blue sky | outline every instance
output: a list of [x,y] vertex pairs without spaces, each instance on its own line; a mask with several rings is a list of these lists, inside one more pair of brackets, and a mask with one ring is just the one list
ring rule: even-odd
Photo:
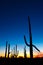
[[31,27],[32,29],[32,34],[33,44],[35,44],[43,53],[43,47],[42,49],[43,45],[43,1],[41,0],[8,0],[10,1],[6,0],[7,1],[3,0],[0,0],[0,47],[2,51],[4,47],[5,50],[5,45],[7,40],[10,44],[11,46],[11,48],[13,48],[12,45],[13,47],[16,43],[17,44],[19,49],[21,47],[23,50],[22,46],[23,48],[25,43],[24,41],[24,37],[23,39],[24,34],[25,34],[28,44],[29,42],[29,35],[28,22],[28,16],[30,16]]

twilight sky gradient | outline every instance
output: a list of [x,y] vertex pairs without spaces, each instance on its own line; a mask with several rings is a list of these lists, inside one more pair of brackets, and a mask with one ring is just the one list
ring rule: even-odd
[[[35,44],[43,53],[43,0],[0,0],[0,54],[4,52],[5,50],[5,45],[7,40],[10,44],[11,46],[11,50],[17,43],[19,51],[22,53],[24,49],[25,42],[24,41],[24,37],[23,39],[24,34],[25,34],[28,44],[29,42],[29,37],[28,24],[28,14],[30,17],[32,32],[32,36],[34,46]],[[35,48],[34,50],[36,51]]]

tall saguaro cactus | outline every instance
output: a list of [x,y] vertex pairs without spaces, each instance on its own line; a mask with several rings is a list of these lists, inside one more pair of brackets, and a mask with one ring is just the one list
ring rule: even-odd
[[33,47],[40,52],[40,51],[36,46],[32,44],[32,38],[31,27],[29,15],[28,17],[29,29],[30,40],[30,44],[27,43],[25,35],[24,34],[24,39],[25,43],[29,48],[30,46],[30,58],[33,58]]
[[32,38],[31,27],[29,15],[28,17],[29,29],[30,41],[30,58],[33,58],[33,51],[32,42]]

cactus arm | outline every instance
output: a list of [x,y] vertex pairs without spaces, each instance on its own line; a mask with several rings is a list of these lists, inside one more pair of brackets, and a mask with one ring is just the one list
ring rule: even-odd
[[[24,40],[26,45],[29,46],[31,46],[27,43],[25,35],[24,36]],[[40,52],[40,50],[34,45],[32,45],[34,48]]]
[[31,46],[27,43],[25,35],[24,36],[24,40],[26,45],[29,46]]
[[34,48],[40,52],[40,50],[34,45],[32,45]]

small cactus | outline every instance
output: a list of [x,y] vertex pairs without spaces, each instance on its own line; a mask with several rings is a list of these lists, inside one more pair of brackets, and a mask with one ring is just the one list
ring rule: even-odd
[[10,44],[8,44],[8,57],[9,59],[10,49]]
[[5,55],[5,59],[7,55],[7,46],[8,42],[6,40],[6,44]]
[[19,53],[19,51],[17,49],[17,44],[16,47],[13,48],[11,52],[12,55],[10,55],[14,58],[18,58],[17,57]]
[[14,52],[15,59],[16,57],[17,59],[17,57],[19,53],[19,51],[17,49],[17,44]]
[[26,45],[24,48],[24,58],[28,57],[27,56],[26,51]]

